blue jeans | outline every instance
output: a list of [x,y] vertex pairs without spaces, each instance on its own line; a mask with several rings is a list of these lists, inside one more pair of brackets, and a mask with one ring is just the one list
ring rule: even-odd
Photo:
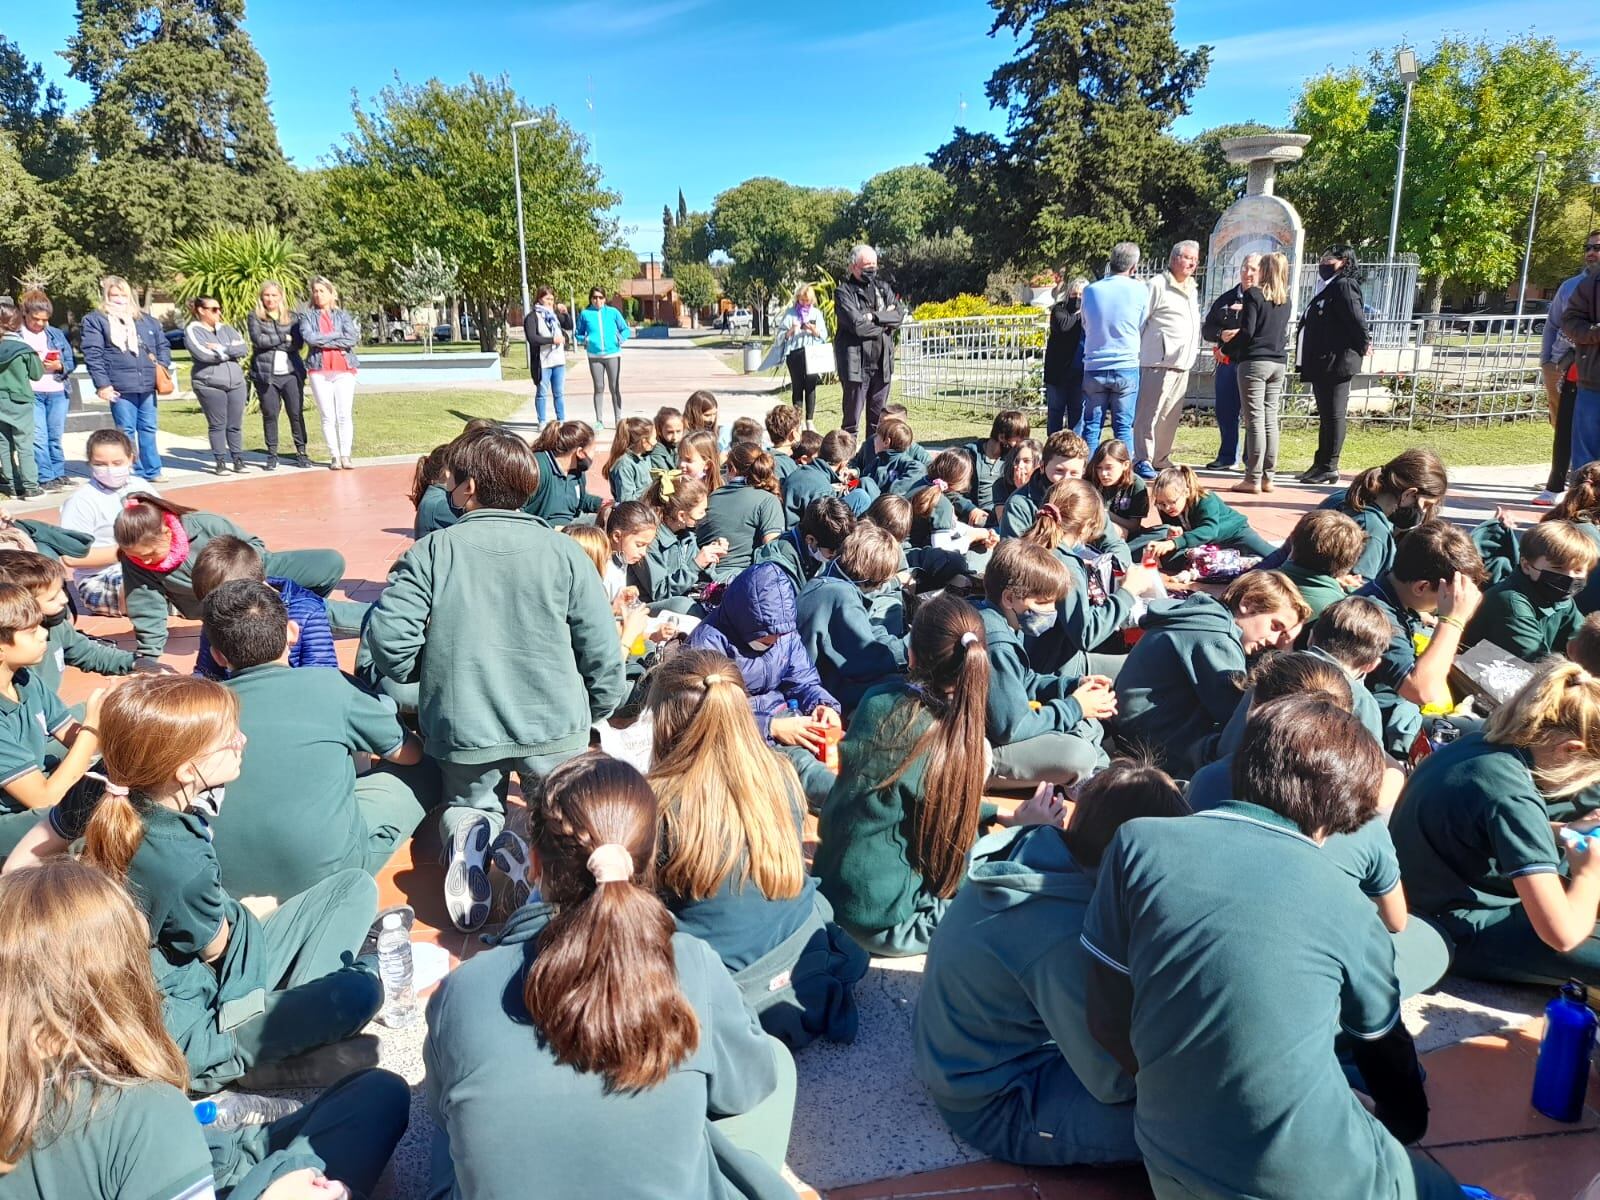
[[161,474],[162,462],[157,445],[157,396],[153,393],[128,395],[119,394],[111,402],[112,417],[117,428],[135,442],[137,456],[134,472],[139,478],[149,480]]
[[553,394],[555,414],[557,421],[565,421],[564,388],[565,365],[543,368],[537,385],[535,398],[537,419],[542,423],[546,420],[547,402]]
[[65,391],[44,393],[35,393],[35,422],[33,450],[40,484],[47,483],[65,476],[65,462],[61,443],[70,399]]
[[1139,391],[1140,373],[1138,367],[1085,372],[1083,387],[1083,415],[1077,431],[1085,440],[1092,456],[1099,443],[1106,413],[1109,406],[1114,437],[1132,450],[1135,409]]
[[1241,406],[1241,397],[1235,364],[1218,362],[1215,374],[1215,410],[1220,433],[1220,447],[1215,461],[1231,466],[1239,462],[1239,445]]
[[1577,389],[1572,418],[1571,459],[1571,470],[1575,472],[1589,463],[1600,459],[1600,390],[1584,388],[1580,383]]
[[1045,384],[1047,416],[1047,437],[1063,429],[1076,430],[1082,424],[1083,407],[1083,377],[1081,369],[1075,369],[1062,384]]

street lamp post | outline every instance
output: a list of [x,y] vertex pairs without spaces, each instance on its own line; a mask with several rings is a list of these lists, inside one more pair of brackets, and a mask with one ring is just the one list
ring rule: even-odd
[[1398,227],[1401,203],[1414,84],[1420,73],[1415,52],[1410,49],[1401,49],[1396,56],[1396,70],[1406,89],[1404,110],[1398,156],[1388,240],[1388,261],[1392,263],[1396,260]]
[[1535,231],[1543,172],[1547,158],[1547,151],[1540,150],[1535,153],[1536,171],[1536,181],[1527,232],[1514,325],[1514,331],[1520,333],[1521,325],[1524,309],[1532,246]]
[[510,127],[513,135],[514,178],[521,286],[522,313],[525,320],[531,308],[528,280],[522,193],[520,174],[520,159],[517,130],[540,123],[536,118],[513,122]]

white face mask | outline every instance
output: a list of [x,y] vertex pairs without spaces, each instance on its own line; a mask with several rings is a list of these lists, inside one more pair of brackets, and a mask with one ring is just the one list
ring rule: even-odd
[[101,465],[95,465],[91,467],[91,476],[97,484],[109,490],[118,490],[126,484],[131,474],[131,466],[118,467]]

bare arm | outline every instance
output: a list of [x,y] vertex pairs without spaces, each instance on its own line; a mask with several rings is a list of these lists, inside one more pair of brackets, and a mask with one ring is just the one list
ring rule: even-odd
[[1568,858],[1572,865],[1572,877],[1565,882],[1553,871],[1517,876],[1512,883],[1535,931],[1544,943],[1561,953],[1570,953],[1594,935],[1600,907],[1600,852],[1568,850]]

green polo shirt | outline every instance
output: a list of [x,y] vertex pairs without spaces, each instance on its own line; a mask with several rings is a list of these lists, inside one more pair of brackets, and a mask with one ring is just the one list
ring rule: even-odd
[[227,785],[226,802],[214,824],[215,846],[224,884],[233,895],[295,896],[340,869],[365,866],[370,834],[355,801],[355,752],[389,756],[404,742],[405,732],[393,710],[382,700],[357,688],[332,668],[288,668],[275,663],[240,670],[224,683],[239,697],[240,727],[248,740],[239,778]]
[[135,657],[132,652],[84,634],[73,625],[69,614],[64,614],[65,619],[49,627],[46,657],[32,670],[53,691],[59,691],[65,668],[69,665],[90,673],[111,676],[127,675],[133,670]]
[[[48,773],[56,765],[49,751],[52,740],[64,731],[74,719],[53,689],[31,670],[23,669],[15,673],[13,683],[17,696],[16,702],[0,693],[0,789],[34,770]],[[0,790],[0,810],[11,812],[22,812],[24,807],[7,792]]]
[[720,537],[727,540],[730,549],[713,570],[713,578],[720,580],[728,579],[752,564],[755,547],[784,532],[786,526],[782,503],[776,495],[741,482],[722,486],[711,494],[706,517],[699,522],[696,531],[699,545],[704,545]]
[[0,1177],[0,1194],[8,1200],[60,1200],[67,1197],[115,1197],[119,1200],[200,1200],[213,1195],[213,1166],[206,1139],[184,1094],[168,1084],[149,1082],[125,1088],[104,1087],[98,1103],[91,1106],[89,1085],[78,1084],[68,1114],[42,1130],[15,1168]]
[[1482,602],[1463,632],[1462,645],[1467,647],[1486,640],[1530,663],[1549,655],[1562,653],[1568,642],[1580,629],[1585,616],[1572,598],[1546,607],[1531,594],[1533,583],[1518,564],[1507,578],[1487,590]]
[[1392,821],[1392,831],[1405,881],[1411,910],[1437,919],[1454,936],[1468,935],[1504,917],[1506,909],[1520,904],[1513,881],[1527,875],[1562,872],[1563,857],[1550,824],[1559,816],[1536,786],[1528,756],[1522,749],[1497,745],[1475,732],[1428,755],[1408,782]]
[[1399,695],[1399,689],[1415,666],[1417,660],[1416,639],[1419,634],[1432,634],[1416,612],[1406,607],[1395,592],[1390,577],[1386,575],[1371,581],[1355,593],[1376,603],[1390,620],[1391,640],[1380,658],[1378,667],[1367,676],[1367,685],[1377,701],[1383,720],[1385,750],[1404,761],[1421,726],[1421,713],[1417,705]]
[[1160,1197],[1291,1197],[1318,1191],[1309,1181],[1338,1181],[1324,1195],[1365,1200],[1416,1195],[1407,1153],[1356,1100],[1334,1054],[1334,1037],[1340,1028],[1362,1040],[1383,1037],[1400,1018],[1393,945],[1375,909],[1317,844],[1267,808],[1230,801],[1191,818],[1134,820],[1122,826],[1101,862],[1081,941],[1091,954],[1132,983],[1131,1042],[1137,1061],[1136,1135]]

